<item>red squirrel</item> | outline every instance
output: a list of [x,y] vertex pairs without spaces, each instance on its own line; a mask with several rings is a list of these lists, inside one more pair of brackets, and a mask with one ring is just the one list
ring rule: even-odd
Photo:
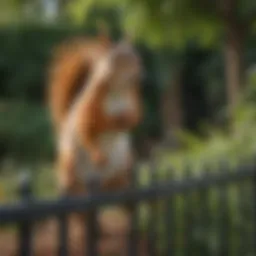
[[101,189],[107,190],[124,187],[129,183],[127,173],[131,167],[133,159],[133,155],[130,136],[131,130],[139,124],[142,118],[142,105],[140,91],[140,82],[142,71],[142,64],[138,54],[129,42],[125,41],[114,43],[105,36],[92,39],[79,39],[71,43],[69,42],[63,45],[57,50],[53,64],[50,69],[49,92],[49,103],[52,120],[56,132],[57,144],[57,164],[60,189],[69,194],[79,194],[87,191],[87,186],[96,177]]

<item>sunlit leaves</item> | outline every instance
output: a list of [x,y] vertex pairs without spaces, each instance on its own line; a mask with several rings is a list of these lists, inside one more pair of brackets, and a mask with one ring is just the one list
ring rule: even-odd
[[19,2],[15,0],[1,0],[0,5],[0,24],[9,24],[7,23],[18,21],[20,17],[21,11],[21,7]]
[[217,40],[219,29],[215,22],[208,17],[206,12],[202,11],[201,5],[191,0],[174,0],[170,1],[164,0],[109,0],[98,0],[94,1],[90,0],[86,1],[78,0],[73,0],[67,7],[69,13],[75,22],[80,23],[87,22],[88,15],[91,9],[96,8],[102,9],[107,8],[114,7],[119,11],[120,23],[125,31],[134,38],[145,41],[151,45],[156,46],[166,45],[180,48],[184,46],[188,40],[197,40],[204,45],[211,45]]
[[88,13],[93,6],[94,6],[94,2],[93,0],[89,0],[83,1],[79,0],[81,1],[71,1],[67,4],[66,8],[68,15],[72,17],[73,21],[77,24],[80,24],[85,21],[86,18]]

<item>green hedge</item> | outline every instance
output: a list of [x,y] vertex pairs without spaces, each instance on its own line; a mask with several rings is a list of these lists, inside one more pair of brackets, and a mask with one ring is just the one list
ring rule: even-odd
[[37,27],[30,26],[28,27],[13,27],[0,30],[0,51],[1,55],[0,62],[0,73],[1,97],[8,97],[37,101],[42,99],[44,94],[45,74],[46,74],[47,66],[52,48],[66,38],[72,36],[82,34],[82,31],[69,28]]
[[3,156],[23,161],[29,161],[50,159],[53,155],[53,139],[48,115],[45,107],[38,104],[11,101],[5,102],[1,101],[0,104],[0,126],[1,156]]
[[[46,74],[50,56],[53,48],[62,41],[74,36],[80,35],[93,34],[94,30],[90,28],[60,27],[62,26],[53,27],[39,26],[28,25],[30,26],[14,27],[6,28],[0,30],[0,101],[4,106],[0,111],[1,128],[0,126],[0,157],[10,155],[18,159],[28,160],[41,158],[50,159],[47,157],[52,155],[52,148],[47,111],[43,105],[45,98]],[[148,136],[159,133],[159,116],[157,112],[158,106],[158,94],[159,92],[153,66],[154,57],[144,45],[138,47],[145,61],[146,69],[148,72],[148,77],[142,89],[144,98],[146,112],[144,124],[135,132],[136,141],[138,144]],[[5,119],[6,115],[9,118]]]

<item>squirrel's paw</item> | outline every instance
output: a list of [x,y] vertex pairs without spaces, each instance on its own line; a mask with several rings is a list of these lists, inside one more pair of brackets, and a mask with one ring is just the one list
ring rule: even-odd
[[102,167],[106,166],[106,165],[108,161],[108,160],[105,154],[100,151],[97,151],[92,154],[92,159],[93,163],[100,167]]

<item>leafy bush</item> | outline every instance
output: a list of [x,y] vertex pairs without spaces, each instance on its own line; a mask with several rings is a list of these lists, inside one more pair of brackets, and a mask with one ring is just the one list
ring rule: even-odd
[[184,162],[190,165],[193,171],[201,173],[200,172],[202,165],[208,164],[213,168],[218,168],[219,163],[223,162],[223,159],[233,166],[244,160],[249,159],[256,154],[256,139],[255,135],[256,123],[256,99],[255,95],[256,87],[256,72],[252,71],[248,77],[248,85],[239,105],[236,110],[234,119],[231,125],[231,131],[212,127],[205,127],[205,133],[209,136],[205,139],[185,131],[180,131],[177,135],[180,139],[182,146],[180,149],[175,152],[161,149],[159,153],[158,163],[162,166],[172,166],[176,170],[182,169],[184,166]]
[[0,71],[1,97],[10,97],[18,99],[37,101],[41,101],[44,97],[44,91],[45,77],[47,70],[47,66],[52,49],[54,47],[63,40],[71,36],[80,35],[84,33],[82,29],[55,27],[42,27],[30,25],[31,26],[14,27],[10,27],[0,30],[0,35],[1,39],[0,44],[1,55],[0,62]]
[[[7,154],[18,159],[29,161],[36,161],[43,158],[47,161],[52,154],[52,148],[51,137],[47,112],[42,105],[45,99],[46,75],[49,61],[53,47],[68,38],[78,35],[93,34],[93,24],[89,24],[86,28],[80,27],[60,26],[52,27],[34,25],[3,28],[0,29],[0,36],[2,40],[0,42],[0,102],[3,102],[0,111],[0,118],[1,122],[0,133],[0,157]],[[158,93],[157,80],[154,74],[153,66],[154,58],[145,46],[141,45],[138,47],[145,61],[146,67],[148,74],[147,78],[142,89],[144,97],[145,106],[146,111],[144,124],[135,132],[136,141],[138,145],[148,136],[159,133],[159,116],[156,110],[158,107]]]
[[52,133],[48,117],[46,108],[42,105],[23,102],[10,101],[6,102],[2,101],[0,104],[0,120],[2,120],[0,124],[1,155],[7,157],[23,161],[38,161],[51,158],[53,154],[53,142]]

